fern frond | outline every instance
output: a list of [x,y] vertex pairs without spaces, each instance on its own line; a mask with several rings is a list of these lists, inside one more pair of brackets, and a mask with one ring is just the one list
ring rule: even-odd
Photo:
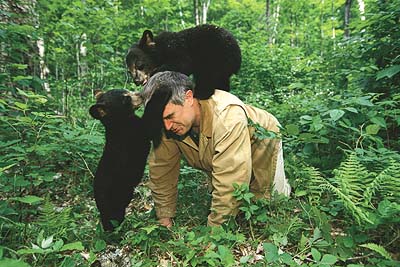
[[382,174],[385,178],[382,182],[380,186],[380,194],[385,198],[392,202],[395,202],[400,204],[400,163],[394,160],[391,160],[390,164],[382,173]]
[[357,203],[361,202],[363,198],[363,194],[366,189],[372,180],[372,175],[359,161],[355,153],[351,153],[347,160],[342,163],[338,169],[334,171],[335,175],[334,180],[340,189],[340,191],[348,197],[352,202]]
[[337,188],[333,185],[329,183],[326,184],[321,187],[335,194],[341,201],[346,209],[353,215],[356,220],[358,224],[362,224],[366,222],[371,224],[373,223],[368,217],[367,213],[363,211],[364,210],[357,206],[356,205],[350,197],[339,189]]
[[379,190],[380,189],[382,184],[388,177],[384,171],[378,174],[378,175],[370,184],[366,189],[364,193],[364,197],[363,206],[366,207],[372,207],[371,202],[372,204],[372,199],[375,194],[375,192]]
[[305,173],[307,177],[307,180],[306,189],[309,196],[309,199],[312,204],[316,204],[320,202],[319,201],[323,192],[321,185],[328,183],[326,179],[324,179],[319,171],[315,168],[311,166],[307,166],[306,168],[305,166]]
[[365,243],[367,244],[358,245],[361,247],[367,248],[376,252],[385,258],[389,260],[392,260],[390,253],[383,247],[374,243]]
[[49,197],[47,197],[43,205],[40,210],[39,215],[37,222],[41,227],[43,229],[46,236],[55,235],[53,236],[65,237],[67,230],[69,229],[72,222],[71,213],[71,208],[66,208],[59,211],[56,210]]

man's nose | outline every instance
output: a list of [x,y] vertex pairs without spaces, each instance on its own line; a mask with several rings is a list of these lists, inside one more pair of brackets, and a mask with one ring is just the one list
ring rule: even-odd
[[170,130],[171,130],[173,123],[169,120],[164,120],[165,129],[169,131]]

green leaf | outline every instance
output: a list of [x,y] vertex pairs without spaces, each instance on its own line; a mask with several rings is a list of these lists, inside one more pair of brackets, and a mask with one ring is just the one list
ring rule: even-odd
[[366,128],[366,133],[370,135],[375,135],[379,132],[380,128],[380,126],[375,124],[371,124],[373,125],[368,125]]
[[330,116],[333,121],[336,121],[340,119],[345,113],[343,110],[333,109],[334,110],[330,110],[329,113]]
[[147,234],[149,234],[155,230],[159,228],[158,227],[157,225],[151,225],[147,227],[143,227],[142,230],[145,230]]
[[321,254],[317,249],[313,248],[311,248],[311,252],[312,256],[315,261],[320,261],[321,259]]
[[99,252],[105,249],[106,247],[106,242],[103,240],[97,240],[95,244],[95,248],[96,252]]
[[384,118],[382,117],[374,117],[370,119],[371,121],[372,122],[377,125],[378,125],[383,128],[386,128],[387,126]]
[[35,204],[39,202],[43,201],[43,198],[41,198],[36,196],[30,195],[29,195],[22,197],[17,197],[11,198],[9,199],[24,203],[29,204]]
[[383,247],[379,245],[372,243],[368,243],[360,245],[362,247],[367,248],[376,252],[385,258],[389,260],[392,260],[391,256],[387,250]]
[[24,262],[24,261],[12,259],[4,258],[5,259],[0,259],[0,267],[30,267],[30,265]]
[[303,133],[299,135],[299,138],[305,141],[311,141],[311,138],[312,140],[315,136],[314,134],[310,133]]
[[395,65],[388,68],[382,70],[378,72],[376,76],[376,80],[379,80],[386,77],[389,78],[393,77],[395,75],[400,72],[400,65]]
[[368,96],[362,96],[364,97],[359,97],[355,99],[355,102],[360,105],[365,106],[371,107],[375,105],[370,101]]
[[302,234],[299,244],[299,249],[302,250],[304,249],[308,241],[308,239],[302,232]]
[[64,243],[65,242],[61,239],[59,240],[57,240],[52,247],[52,248],[54,251],[58,251],[63,247]]
[[305,190],[296,190],[295,192],[295,196],[298,197],[307,195],[307,191]]
[[288,124],[290,125],[286,125],[286,130],[289,135],[298,135],[300,131],[299,132],[299,127],[297,125],[293,124]]
[[325,254],[322,258],[320,263],[323,264],[332,265],[336,263],[337,259],[337,257],[333,255],[329,254]]
[[47,238],[42,240],[41,244],[41,248],[46,249],[50,247],[52,245],[53,241],[53,236],[51,236]]
[[263,245],[265,256],[266,259],[268,263],[271,263],[277,261],[279,258],[278,247],[271,243],[264,243]]
[[78,241],[77,242],[69,243],[64,245],[60,250],[60,251],[73,250],[77,250],[81,251],[84,250],[84,246],[83,246],[82,242]]
[[7,166],[1,168],[0,166],[0,173],[1,173],[6,170],[12,167],[18,163],[14,163],[12,164],[11,164]]
[[10,64],[11,67],[14,68],[21,70],[25,69],[29,66],[26,64]]
[[358,113],[357,109],[356,109],[352,107],[348,107],[344,108],[344,109],[353,113]]
[[14,102],[14,105],[18,108],[22,110],[26,110],[28,109],[28,105],[24,103],[18,102]]
[[291,83],[288,87],[288,89],[300,89],[304,88],[304,84],[299,82],[295,82],[297,83]]
[[17,251],[18,255],[31,254],[44,254],[48,251],[46,251],[40,248],[32,248],[30,249],[21,249]]
[[229,266],[233,265],[235,261],[233,256],[230,250],[224,246],[223,245],[219,245],[218,248],[218,253],[220,257],[221,261],[223,264],[223,266]]

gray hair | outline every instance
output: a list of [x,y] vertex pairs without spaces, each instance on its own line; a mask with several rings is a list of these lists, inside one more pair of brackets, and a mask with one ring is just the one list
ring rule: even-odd
[[143,91],[141,92],[141,96],[146,106],[148,102],[152,96],[155,91],[162,87],[166,87],[171,90],[172,94],[169,102],[173,104],[179,105],[183,105],[185,100],[185,94],[187,90],[194,90],[194,85],[190,78],[184,74],[178,72],[168,71],[163,71],[165,72],[160,72],[153,75],[149,80],[144,87]]

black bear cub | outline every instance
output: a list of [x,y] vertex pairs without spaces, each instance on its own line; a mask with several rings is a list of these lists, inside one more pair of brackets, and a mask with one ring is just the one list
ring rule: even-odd
[[134,114],[134,108],[138,106],[137,102],[139,98],[134,94],[126,90],[115,89],[104,92],[96,92],[96,104],[90,107],[89,112],[94,119],[99,119],[105,128],[105,147],[96,172],[94,182],[94,193],[96,204],[99,210],[102,224],[105,231],[112,231],[114,228],[112,221],[116,221],[119,225],[124,219],[125,215],[125,210],[132,198],[134,188],[141,181],[145,167],[150,148],[150,141],[146,136],[142,119]]
[[195,90],[195,97],[202,99],[207,99],[214,93],[214,89],[230,91],[230,84],[229,80],[231,76],[239,71],[241,63],[241,53],[239,45],[233,35],[223,28],[212,25],[203,25],[176,32],[163,32],[153,38],[153,33],[149,30],[144,31],[143,35],[139,42],[131,47],[128,52],[126,58],[126,65],[136,85],[144,85],[154,73],[168,70],[180,72],[188,75],[192,74],[196,85]]

